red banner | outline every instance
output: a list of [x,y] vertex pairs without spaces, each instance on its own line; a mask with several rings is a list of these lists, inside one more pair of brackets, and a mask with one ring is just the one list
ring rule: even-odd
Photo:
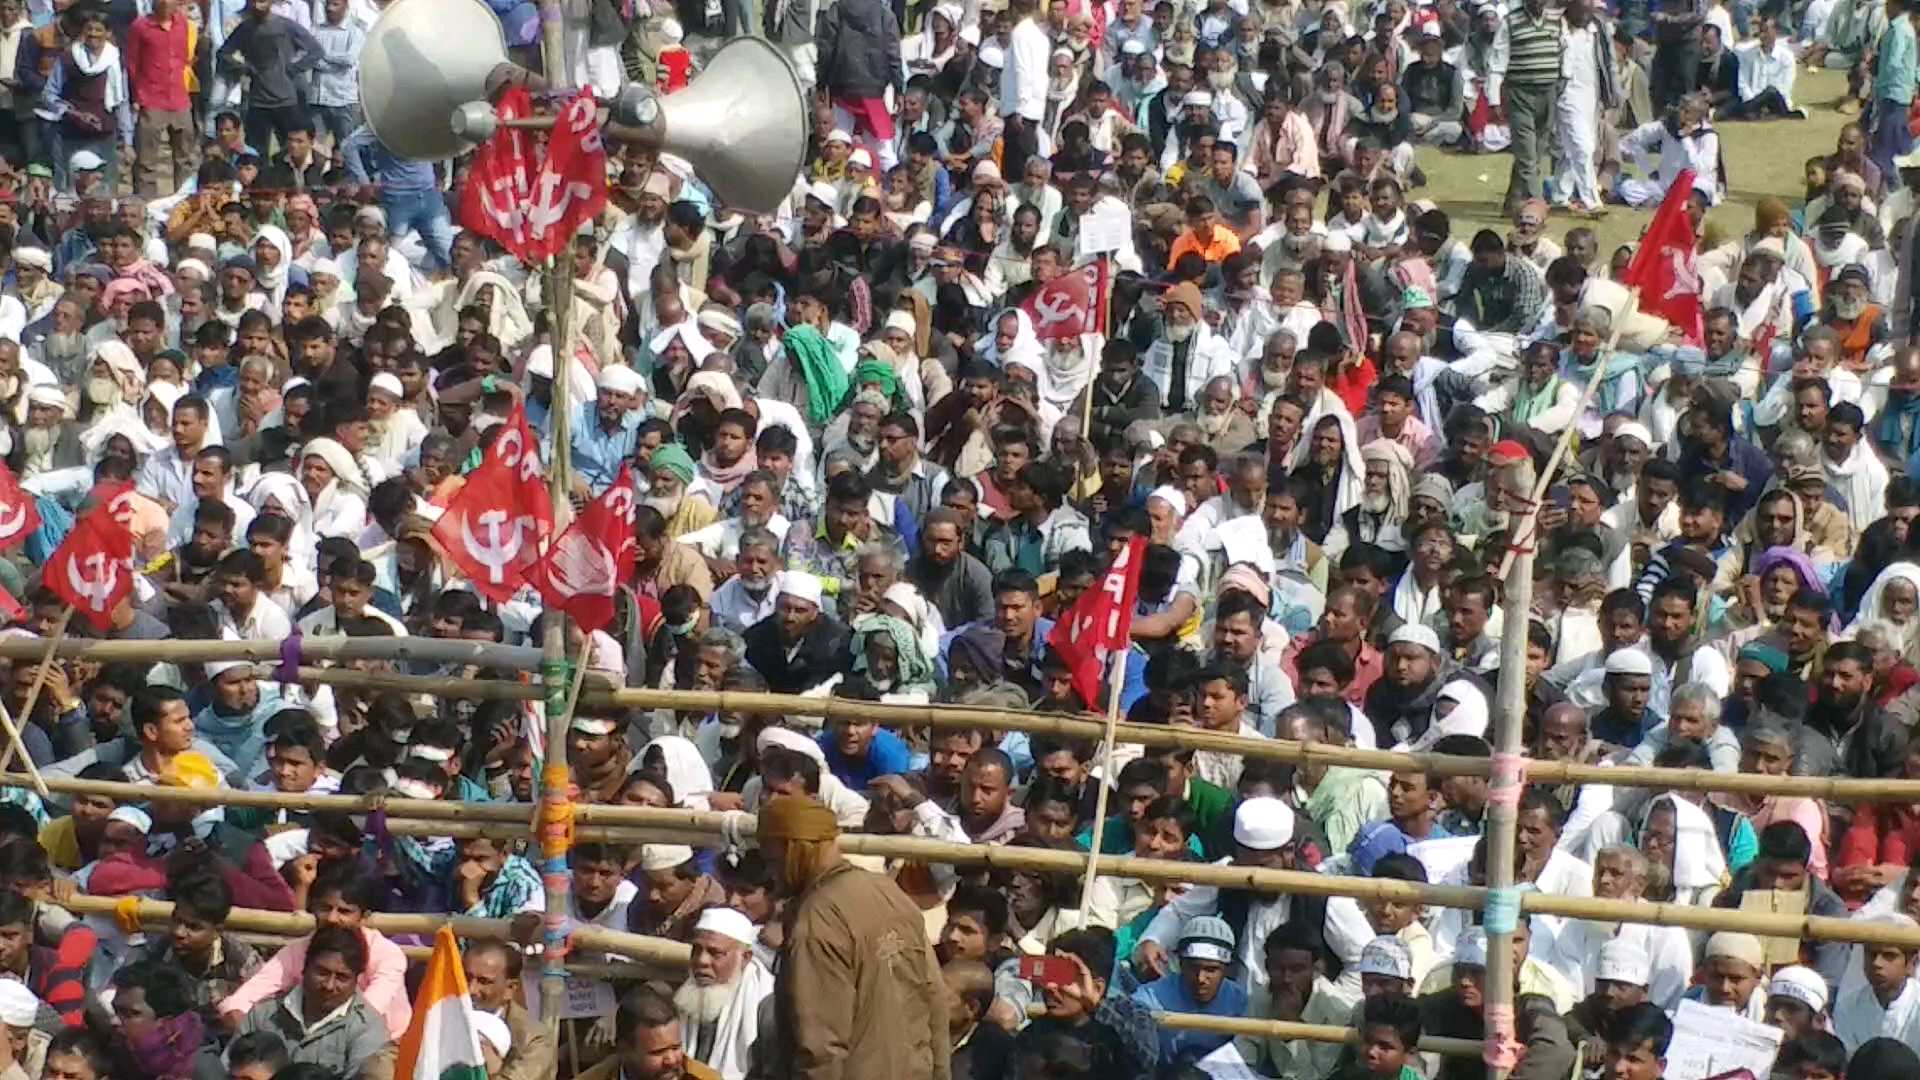
[[470,473],[433,529],[434,538],[480,593],[496,603],[506,603],[528,582],[531,569],[540,557],[540,543],[552,530],[552,510],[536,443],[526,423],[523,407],[516,406],[504,429],[491,442],[480,466]]
[[1042,341],[1068,338],[1098,330],[1098,298],[1100,294],[1100,265],[1096,263],[1060,275],[1036,290],[1020,307],[1032,320],[1036,336]]
[[596,215],[605,205],[607,197],[606,154],[598,124],[595,100],[591,88],[583,88],[561,112],[549,137],[546,156],[534,181],[525,217],[526,233],[524,248],[514,253],[527,262],[537,262],[566,251],[578,225]]
[[1093,588],[1088,589],[1055,624],[1046,643],[1065,658],[1072,672],[1074,688],[1091,709],[1101,701],[1100,685],[1115,652],[1123,654],[1130,646],[1130,627],[1137,600],[1140,571],[1147,545],[1146,537],[1135,536]]
[[95,504],[77,519],[74,526],[46,562],[41,582],[75,608],[76,612],[103,633],[111,629],[113,612],[132,590],[134,537],[119,516],[121,497],[132,490],[130,485],[120,485],[118,489],[95,488]]
[[[492,238],[517,255],[526,244],[525,208],[529,202],[532,172],[532,132],[503,125],[475,154],[460,198],[459,219],[464,228]],[[531,98],[524,87],[515,86],[504,92],[494,111],[501,120],[524,118],[532,114]]]
[[634,531],[635,494],[629,466],[624,463],[614,484],[585,508],[532,569],[529,577],[549,607],[562,609],[589,631],[604,629],[613,619],[618,587],[631,581],[635,573],[634,550],[636,545]]
[[22,543],[41,528],[42,523],[34,497],[24,491],[11,471],[0,463],[0,551],[10,549]]
[[1638,310],[1664,318],[1695,344],[1704,344],[1702,281],[1695,259],[1696,241],[1687,209],[1695,174],[1685,169],[1675,177],[1621,280],[1622,284],[1638,289]]

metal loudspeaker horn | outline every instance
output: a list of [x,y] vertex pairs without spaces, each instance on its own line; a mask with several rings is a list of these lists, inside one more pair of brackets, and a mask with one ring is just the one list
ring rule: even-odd
[[360,99],[368,123],[385,146],[399,156],[419,160],[438,160],[454,156],[472,146],[449,126],[449,117],[460,104],[487,97],[489,76],[508,61],[500,21],[481,0],[397,0],[382,13],[368,35],[358,66]]
[[[796,72],[779,48],[758,37],[740,37],[717,51],[699,76],[678,92],[662,97],[637,84],[628,84],[611,107],[614,123],[639,129],[634,138],[689,161],[723,205],[769,214],[789,194],[805,160],[808,120],[806,99]],[[614,129],[610,137],[631,134]]]

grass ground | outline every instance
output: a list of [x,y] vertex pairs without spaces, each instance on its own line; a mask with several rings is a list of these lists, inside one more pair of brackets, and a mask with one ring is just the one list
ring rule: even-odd
[[[1843,72],[1799,70],[1794,85],[1795,104],[1807,110],[1809,119],[1718,124],[1730,188],[1729,197],[1709,214],[1708,223],[1719,223],[1730,237],[1742,235],[1752,228],[1755,203],[1764,196],[1779,196],[1796,208],[1803,195],[1803,163],[1809,155],[1833,152],[1839,129],[1853,118],[1839,114],[1834,107],[1846,84]],[[1505,236],[1511,223],[1500,216],[1510,168],[1509,155],[1458,155],[1423,147],[1418,158],[1429,179],[1427,187],[1409,193],[1410,199],[1430,198],[1451,217],[1454,236],[1465,239],[1481,227],[1491,227]],[[1619,245],[1637,240],[1653,213],[1612,204],[1606,216],[1593,220],[1558,212],[1550,219],[1546,233],[1558,242],[1572,228],[1583,224],[1597,230],[1602,261]]]

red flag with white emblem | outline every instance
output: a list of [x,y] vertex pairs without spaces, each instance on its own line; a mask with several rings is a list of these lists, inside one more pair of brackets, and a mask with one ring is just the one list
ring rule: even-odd
[[72,529],[50,556],[42,572],[42,583],[74,607],[76,612],[103,633],[111,628],[112,613],[133,588],[134,537],[119,515],[119,499],[133,488],[128,484],[112,489],[95,488],[95,504],[77,519]]
[[589,631],[604,629],[613,620],[617,588],[631,581],[635,573],[634,548],[635,493],[628,465],[624,464],[614,484],[586,506],[580,516],[568,526],[528,575],[548,606],[563,610]]
[[1099,265],[1093,264],[1058,276],[1039,288],[1021,305],[1021,309],[1031,318],[1036,336],[1043,341],[1075,337],[1098,330]]
[[1099,690],[1113,654],[1126,652],[1130,646],[1130,626],[1137,601],[1140,572],[1147,544],[1145,537],[1135,536],[1093,588],[1087,589],[1064,616],[1057,620],[1046,642],[1066,660],[1072,673],[1073,686],[1090,709],[1100,701]]
[[13,473],[4,465],[0,463],[0,551],[8,550],[22,543],[41,528],[42,523],[34,497],[22,489]]
[[593,91],[584,87],[563,109],[552,130],[542,166],[534,178],[525,217],[526,236],[523,247],[514,251],[523,261],[538,262],[568,249],[579,223],[593,218],[607,203],[606,153],[601,137]]
[[537,448],[521,407],[517,407],[486,449],[481,465],[470,473],[433,529],[434,538],[480,593],[496,603],[507,603],[529,580],[530,570],[540,557],[540,541],[552,531],[552,509]]
[[[460,197],[459,216],[462,227],[493,238],[510,251],[518,252],[525,244],[525,210],[529,200],[533,169],[532,132],[503,125],[475,153]],[[503,93],[494,110],[502,120],[525,118],[533,113],[530,95],[524,87],[511,87]]]
[[1695,173],[1685,169],[1675,177],[1663,201],[1647,229],[1630,264],[1620,280],[1622,284],[1639,290],[1638,310],[1661,317],[1681,330],[1690,343],[1704,343],[1702,281],[1695,259],[1696,240],[1687,210]]

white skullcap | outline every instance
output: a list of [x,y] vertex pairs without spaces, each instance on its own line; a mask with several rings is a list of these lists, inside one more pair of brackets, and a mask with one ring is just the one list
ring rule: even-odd
[[1477,927],[1464,932],[1457,940],[1452,964],[1485,967],[1487,956],[1487,945],[1485,930]]
[[186,246],[187,250],[204,250],[217,252],[218,244],[215,238],[209,233],[200,232],[191,234]]
[[1126,41],[1121,48],[1122,55],[1135,56],[1145,54],[1147,50],[1145,43],[1135,37]]
[[1757,969],[1765,969],[1765,947],[1757,936],[1741,932],[1721,931],[1714,934],[1708,939],[1704,954],[1707,959],[1722,957],[1734,959],[1744,962]]
[[1234,958],[1235,936],[1226,920],[1214,915],[1200,915],[1189,919],[1182,928],[1179,940],[1179,950],[1182,957],[1231,964]]
[[781,572],[778,576],[777,584],[779,593],[812,603],[818,608],[822,603],[823,591],[820,579],[812,573],[791,570]]
[[422,781],[407,778],[395,777],[389,784],[390,793],[406,799],[425,800],[437,799],[438,795],[431,786]]
[[1213,100],[1211,92],[1201,89],[1195,89],[1187,93],[1181,100],[1182,107],[1211,107]]
[[540,345],[533,349],[528,356],[526,366],[526,375],[551,378],[553,374],[553,352],[550,345]]
[[1630,437],[1636,439],[1645,446],[1650,448],[1654,446],[1655,442],[1648,428],[1639,422],[1630,421],[1621,424],[1615,431],[1614,435],[1616,439],[1622,437]]
[[900,310],[896,310],[889,313],[882,327],[887,330],[897,330],[912,335],[916,335],[918,330],[917,322],[913,314]]
[[748,946],[754,945],[758,939],[757,931],[748,917],[735,909],[724,907],[708,907],[701,912],[694,927],[696,931],[713,932]]
[[445,764],[453,759],[454,753],[451,748],[424,744],[410,744],[407,748],[407,758],[414,759],[436,764]]
[[45,384],[36,384],[28,390],[28,405],[56,408],[65,411],[69,405],[65,394],[58,386]]
[[597,388],[621,393],[634,394],[641,393],[644,389],[643,377],[631,367],[623,364],[605,366],[600,371],[597,382]]
[[[370,391],[380,391],[396,399],[403,399],[405,395],[404,389],[398,378],[390,372],[381,372],[373,377],[369,385]],[[550,348],[548,353],[550,365],[551,355]]]
[[1604,675],[1624,675],[1651,676],[1653,672],[1651,660],[1647,653],[1633,647],[1627,647],[1615,651],[1607,657],[1604,667]]
[[107,821],[117,821],[131,825],[143,835],[151,832],[153,825],[152,819],[147,812],[136,807],[123,805],[115,808],[107,817]]
[[639,867],[644,871],[650,871],[674,868],[684,865],[693,859],[694,855],[692,848],[686,845],[668,844],[643,844]]
[[1359,961],[1360,973],[1387,976],[1411,981],[1413,977],[1411,953],[1406,944],[1393,935],[1378,935],[1364,947]]
[[39,1013],[41,1003],[39,998],[20,981],[9,978],[0,980],[0,1022],[11,1028],[29,1028],[34,1026]]
[[924,255],[932,252],[936,246],[937,241],[933,233],[929,231],[923,231],[916,234],[909,243],[911,249]]
[[848,159],[848,165],[857,165],[867,168],[872,168],[874,163],[871,154],[864,146],[853,150]]
[[1173,485],[1163,485],[1152,490],[1147,497],[1148,501],[1159,499],[1170,504],[1177,516],[1185,517],[1188,512],[1188,501],[1185,492]]
[[1323,252],[1340,253],[1350,253],[1353,249],[1353,242],[1350,236],[1344,232],[1334,230],[1324,237],[1321,244]]
[[997,70],[1005,68],[1005,53],[1001,46],[995,41],[991,41],[979,47],[977,57],[980,63]]
[[379,224],[382,228],[386,227],[388,221],[387,216],[382,208],[378,206],[369,205],[361,208],[355,214],[353,219],[357,222],[371,222]]
[[701,311],[696,317],[696,324],[701,327],[715,331],[729,337],[736,338],[741,336],[742,330],[738,319],[726,311],[715,308],[710,308]]
[[210,681],[218,681],[224,674],[237,668],[250,667],[251,663],[244,661],[224,660],[226,661],[209,661],[202,665]]
[[817,181],[808,185],[806,192],[807,198],[820,203],[829,209],[837,208],[838,200],[838,193],[836,188],[830,183],[823,181]]
[[1803,1003],[1817,1014],[1825,1011],[1829,995],[1827,985],[1823,977],[1811,969],[1801,965],[1789,965],[1775,971],[1768,988],[1768,997],[1783,997]]
[[1283,847],[1292,841],[1294,835],[1295,819],[1293,810],[1278,798],[1258,797],[1243,801],[1234,814],[1233,839],[1240,845],[1257,850],[1273,850]]
[[51,272],[52,267],[50,254],[46,249],[38,247],[24,247],[13,250],[13,259],[17,265],[33,266],[45,272]]
[[1606,941],[1600,949],[1596,971],[1596,978],[1643,987],[1650,985],[1651,961],[1646,951],[1634,943],[1617,938]]
[[959,34],[960,39],[977,48],[980,44],[981,37],[978,25],[963,27]]
[[1424,624],[1414,623],[1405,623],[1393,631],[1388,638],[1389,645],[1403,643],[1419,645],[1438,655],[1442,652],[1439,640],[1434,630]]
[[1002,179],[1002,174],[997,164],[990,159],[983,159],[976,163],[971,171],[971,179],[975,182],[986,180],[998,181]]
[[613,734],[617,727],[616,721],[609,718],[576,714],[571,723],[571,729],[587,735],[604,736]]
[[828,143],[836,142],[851,145],[852,141],[850,134],[844,130],[838,128],[831,130],[824,141]]
[[472,1009],[471,1014],[474,1023],[475,1033],[493,1047],[494,1051],[503,1058],[511,1052],[512,1046],[511,1032],[505,1020],[481,1009]]
[[181,273],[190,272],[197,273],[202,281],[210,280],[213,276],[210,266],[203,260],[196,258],[189,257],[179,260],[175,265],[175,271]]
[[824,766],[825,762],[824,753],[818,744],[803,734],[788,728],[777,726],[771,726],[762,730],[757,740],[757,748],[762,754],[771,747],[777,747],[806,756]]

